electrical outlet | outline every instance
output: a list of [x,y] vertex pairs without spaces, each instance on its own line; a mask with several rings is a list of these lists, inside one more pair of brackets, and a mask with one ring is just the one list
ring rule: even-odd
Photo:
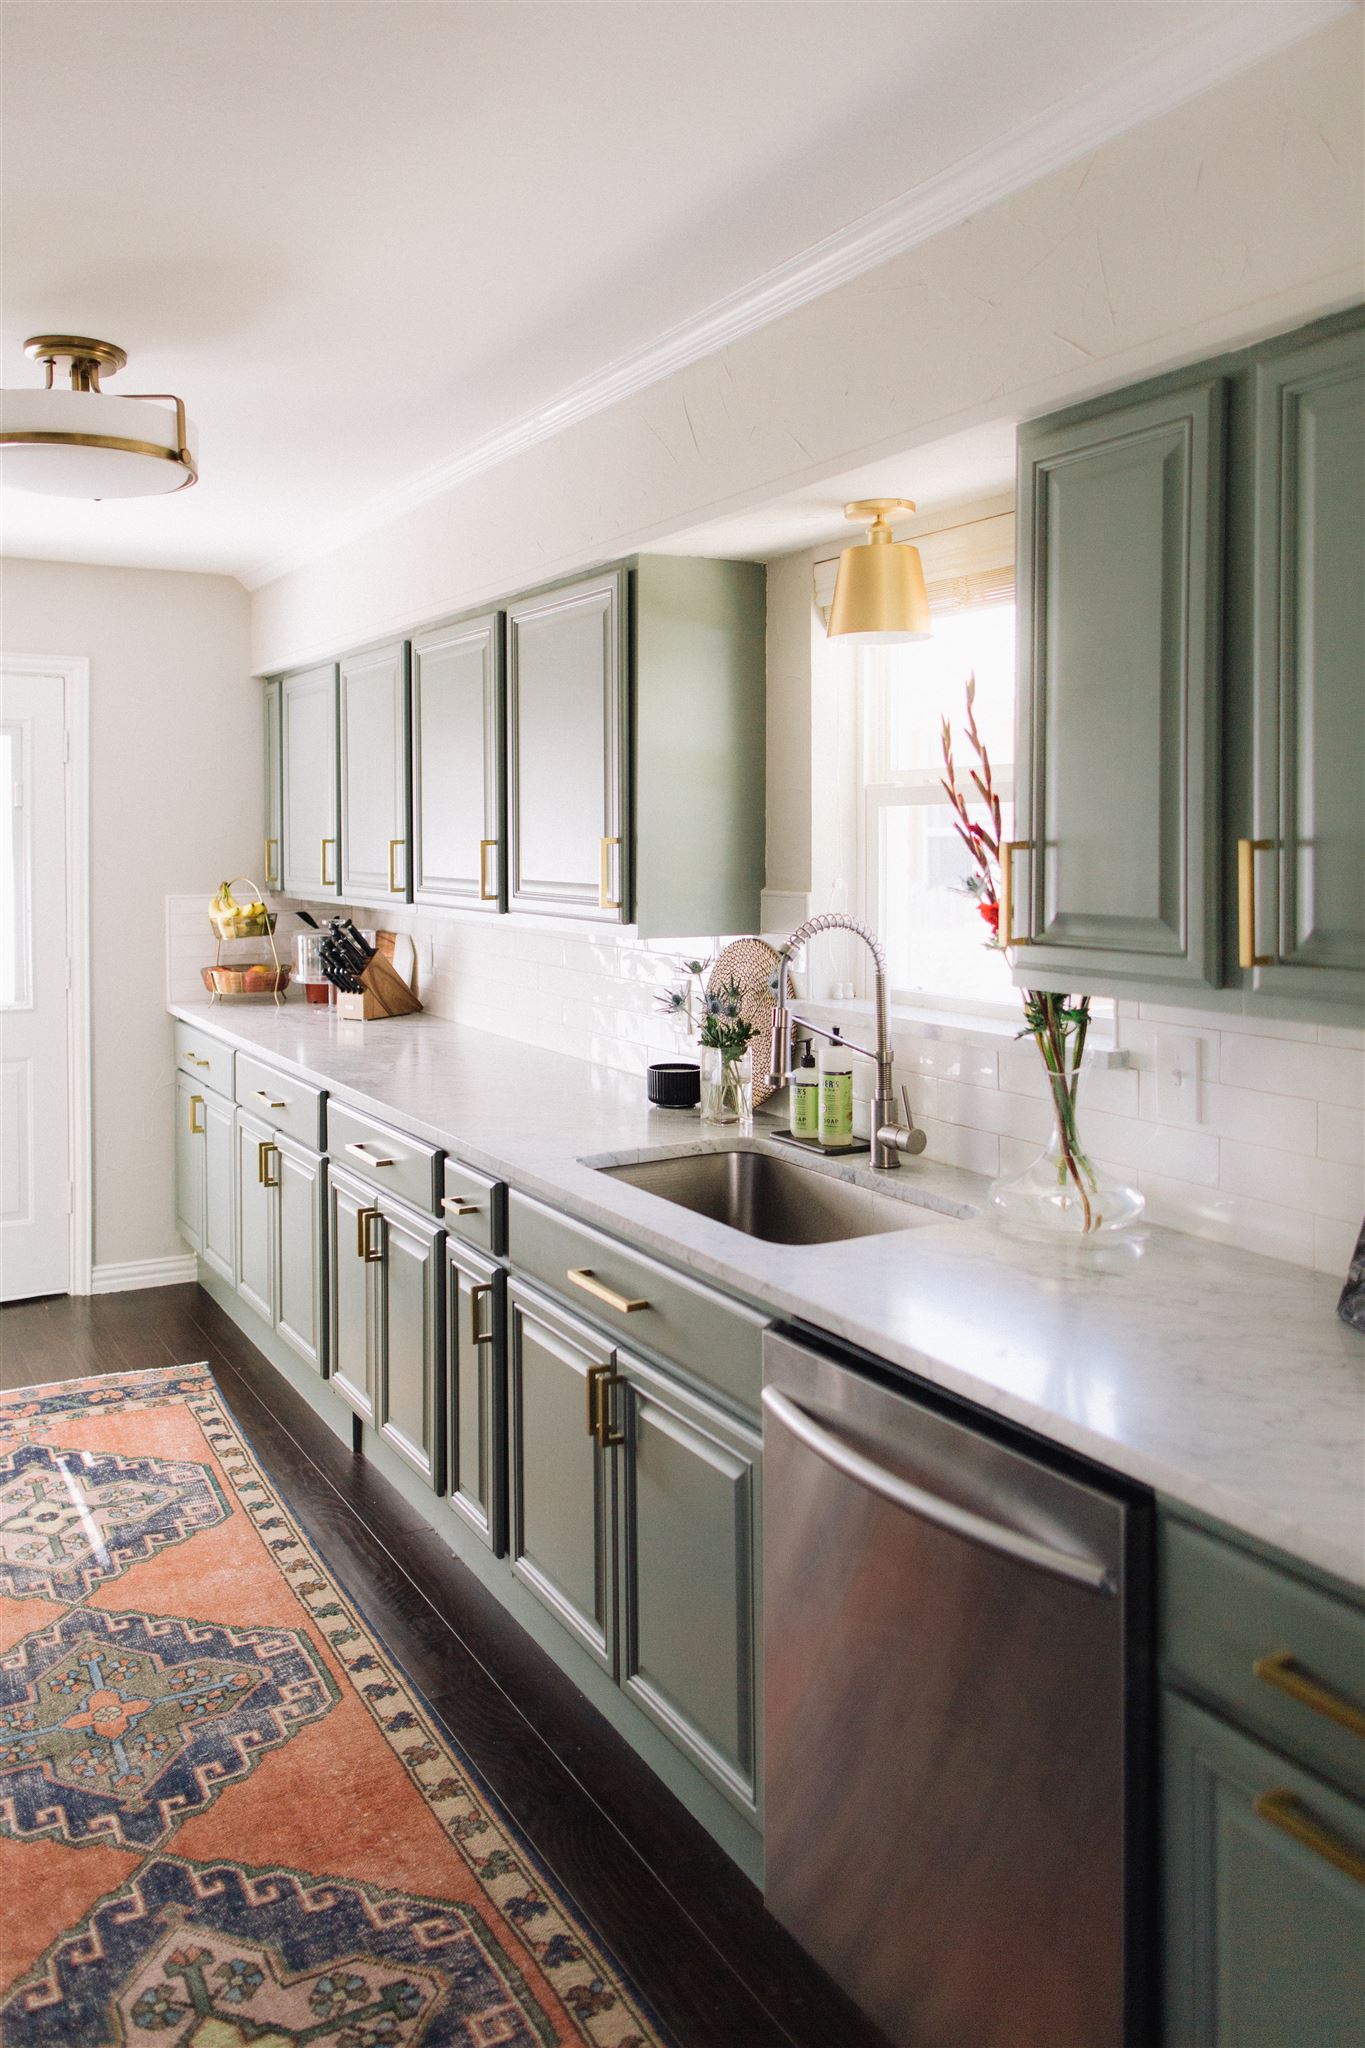
[[1157,1031],[1153,1059],[1156,1082],[1156,1115],[1160,1122],[1175,1125],[1193,1125],[1201,1122],[1201,1039],[1194,1035]]

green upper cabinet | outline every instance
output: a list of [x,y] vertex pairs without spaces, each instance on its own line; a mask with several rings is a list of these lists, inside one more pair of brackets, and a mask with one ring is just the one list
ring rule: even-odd
[[1217,743],[1224,385],[1203,375],[1158,395],[1093,407],[1021,430],[1019,444],[1019,667],[1013,917],[1018,979],[1042,976],[1044,985],[1159,981],[1194,988],[1215,987],[1219,969],[1217,914],[1212,885]]
[[685,936],[755,930],[759,921],[764,839],[765,587],[761,565],[677,557],[641,557],[622,567],[535,594],[508,607],[508,903],[518,909],[636,924],[644,936]]
[[1252,700],[1253,794],[1250,845],[1240,852],[1238,966],[1249,974],[1251,988],[1360,1006],[1365,999],[1365,335],[1358,328],[1274,352],[1256,365],[1253,388],[1254,490]]
[[339,757],[342,849],[340,893],[348,903],[385,905],[410,900],[410,795],[408,745],[409,697],[409,646],[403,640],[344,657],[339,668]]
[[1016,984],[1167,998],[1183,990],[1211,1009],[1311,1020],[1359,1019],[1365,987],[1365,335],[1359,309],[1019,430],[1017,836],[1012,857]]
[[520,599],[508,608],[508,893],[510,908],[629,922],[628,745],[627,596],[625,572],[614,570]]
[[413,901],[424,905],[496,912],[504,906],[503,852],[505,831],[503,617],[492,612],[415,635],[411,648],[411,730]]
[[265,829],[263,886],[266,890],[279,889],[282,881],[282,832],[283,794],[281,764],[281,712],[279,679],[270,679],[265,683],[263,694],[265,783],[264,802]]
[[283,804],[281,888],[287,894],[308,899],[339,893],[337,759],[337,668],[329,663],[280,678],[281,755]]

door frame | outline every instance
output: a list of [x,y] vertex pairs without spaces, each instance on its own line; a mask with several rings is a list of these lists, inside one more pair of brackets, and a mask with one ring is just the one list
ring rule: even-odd
[[69,967],[67,1024],[68,1170],[72,1193],[68,1232],[69,1293],[84,1296],[92,1291],[93,1247],[93,1099],[91,1002],[89,699],[89,657],[0,651],[0,681],[11,674],[46,678],[62,691],[65,770],[66,932]]

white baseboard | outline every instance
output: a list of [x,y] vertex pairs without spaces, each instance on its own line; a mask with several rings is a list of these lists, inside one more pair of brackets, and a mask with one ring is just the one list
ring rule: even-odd
[[193,1253],[147,1260],[97,1265],[92,1270],[91,1293],[98,1294],[191,1283],[197,1279],[197,1262]]

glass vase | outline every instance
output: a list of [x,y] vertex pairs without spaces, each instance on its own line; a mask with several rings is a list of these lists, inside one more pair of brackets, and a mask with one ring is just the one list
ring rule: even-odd
[[753,1103],[753,1062],[751,1049],[729,1058],[716,1048],[703,1046],[701,1050],[701,1117],[704,1122],[719,1125],[737,1125],[746,1132],[752,1125]]
[[990,1211],[1009,1234],[1049,1242],[1061,1237],[1095,1242],[1129,1228],[1140,1216],[1146,1203],[1141,1193],[1097,1168],[1087,1153],[1077,1117],[1078,1076],[1067,1077],[1049,1072],[1048,1077],[1053,1127],[1047,1147],[1020,1172],[994,1180],[988,1193]]

